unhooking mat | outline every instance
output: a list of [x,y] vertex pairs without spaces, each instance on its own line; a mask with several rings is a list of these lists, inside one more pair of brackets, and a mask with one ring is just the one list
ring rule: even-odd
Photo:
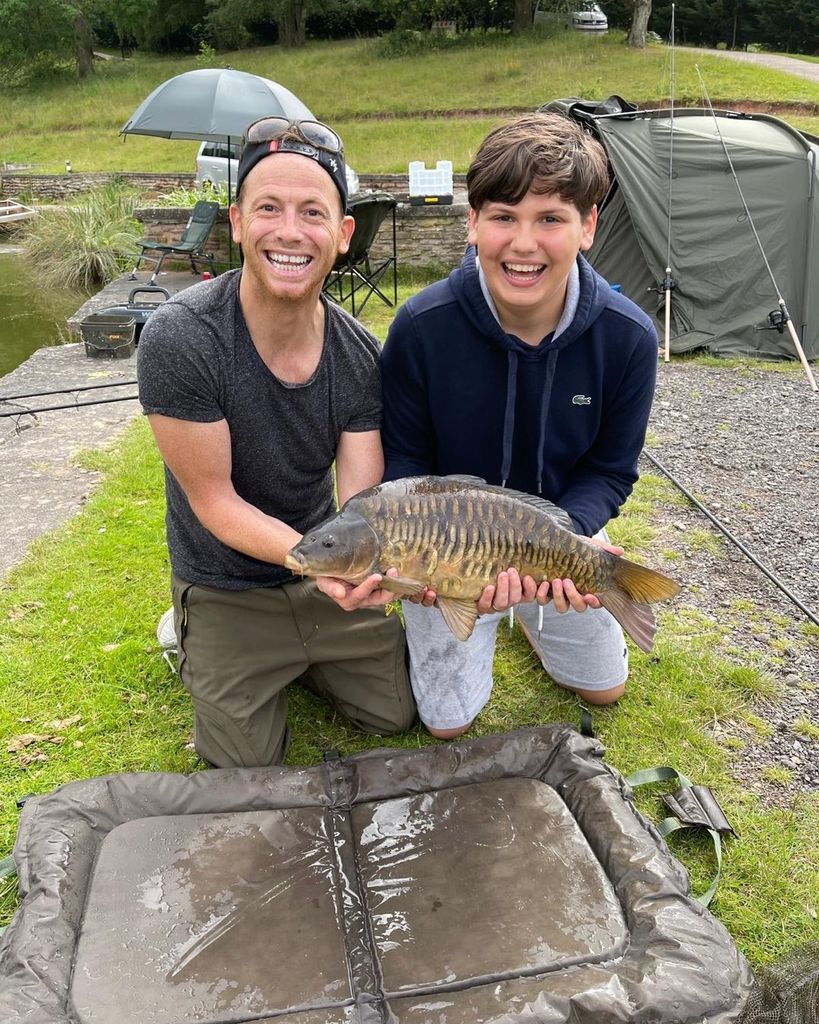
[[0,943],[0,1020],[5,1024],[222,1024],[253,1021],[259,1024],[624,1024],[628,1022],[726,1024],[738,1017],[752,985],[751,972],[721,924],[689,894],[688,876],[652,825],[635,809],[624,778],[603,762],[601,744],[559,725],[416,750],[379,750],[307,768],[213,770],[192,775],[124,774],[73,783],[24,804],[14,853],[24,900]]

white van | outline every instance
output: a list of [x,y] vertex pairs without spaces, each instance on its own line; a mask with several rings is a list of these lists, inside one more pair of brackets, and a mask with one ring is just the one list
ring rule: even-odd
[[544,29],[560,26],[586,32],[606,32],[608,28],[607,17],[595,0],[538,0],[534,13],[534,26]]
[[[217,190],[223,186],[227,189],[228,179],[228,143],[206,141],[200,146],[196,159],[196,182],[200,187],[208,184],[214,186]],[[230,176],[231,186],[234,191],[238,170],[238,161],[242,146],[238,143],[231,143],[230,148]],[[346,170],[348,193],[352,195],[360,190],[359,179],[354,169],[347,165]]]

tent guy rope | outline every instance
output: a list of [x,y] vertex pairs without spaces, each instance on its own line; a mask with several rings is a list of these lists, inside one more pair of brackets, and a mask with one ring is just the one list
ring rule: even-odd
[[719,139],[747,218],[775,293],[782,318],[782,323],[787,327],[796,351],[804,369],[811,389],[815,393],[819,390],[792,321],[759,237],[733,163],[723,137],[718,120],[714,112],[699,66],[695,65],[705,101],[714,121],[717,134]]
[[672,2],[671,8],[670,47],[670,128],[668,184],[667,227],[667,247],[665,276],[662,286],[665,293],[664,316],[664,360],[667,364],[670,360],[671,312],[671,296],[676,284],[671,272],[672,222],[673,161],[674,119],[675,78],[675,6]]

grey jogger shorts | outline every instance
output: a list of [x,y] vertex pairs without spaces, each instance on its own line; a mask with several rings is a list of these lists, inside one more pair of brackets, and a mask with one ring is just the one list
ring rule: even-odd
[[[438,609],[424,607],[405,600],[403,604],[413,692],[421,721],[430,728],[441,730],[456,729],[471,723],[490,698],[493,685],[493,666],[497,630],[507,613],[481,615],[469,640],[460,641],[451,633]],[[574,689],[604,691],[621,685],[628,676],[628,653],[622,629],[605,609],[558,613],[551,603],[544,607],[543,631],[537,637],[538,605],[530,603],[515,607],[515,616],[549,675],[559,684]]]

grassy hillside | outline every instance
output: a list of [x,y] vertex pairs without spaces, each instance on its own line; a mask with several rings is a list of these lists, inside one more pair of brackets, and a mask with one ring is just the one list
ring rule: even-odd
[[[318,117],[334,124],[344,137],[350,164],[365,172],[405,170],[409,159],[452,159],[457,170],[464,170],[479,140],[504,111],[532,109],[553,98],[568,96],[597,99],[616,93],[645,105],[667,101],[670,95],[670,49],[661,45],[634,52],[625,47],[620,33],[590,39],[575,32],[552,39],[534,37],[518,40],[496,36],[491,42],[401,59],[380,57],[377,40],[312,43],[296,53],[274,47],[220,54],[216,63],[273,78],[297,94]],[[93,80],[82,82],[69,78],[24,89],[0,89],[3,117],[0,123],[0,161],[37,164],[45,172],[61,171],[68,159],[76,171],[109,170],[192,170],[197,143],[117,135],[140,102],[162,81],[199,66],[195,58],[136,56],[127,60],[99,64]],[[789,105],[785,118],[797,127],[819,133],[819,86],[788,75],[677,48],[675,64],[675,102],[701,104],[698,65],[713,105],[753,101]]]

